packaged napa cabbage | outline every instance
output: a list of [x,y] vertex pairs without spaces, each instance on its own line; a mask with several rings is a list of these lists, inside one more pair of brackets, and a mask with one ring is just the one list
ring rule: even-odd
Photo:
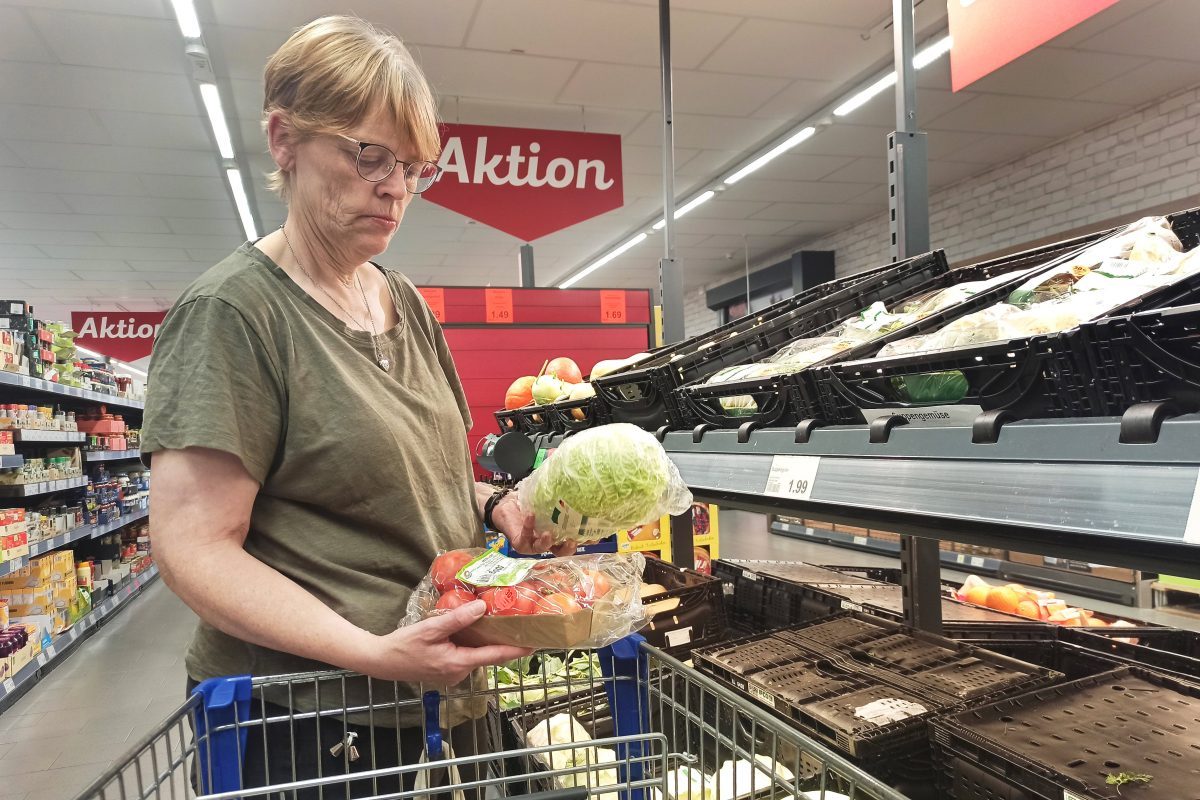
[[614,423],[585,430],[566,439],[537,470],[518,484],[518,496],[524,510],[534,515],[536,531],[553,531],[556,541],[594,542],[616,533],[656,521],[662,516],[682,514],[692,506],[692,495],[655,436],[631,424]]
[[959,402],[965,397],[969,389],[968,381],[961,371],[954,370],[941,372],[900,376],[891,379],[892,386],[901,401],[916,404],[950,404]]

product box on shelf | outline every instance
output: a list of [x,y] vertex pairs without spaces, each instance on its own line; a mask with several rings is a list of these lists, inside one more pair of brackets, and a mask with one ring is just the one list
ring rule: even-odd
[[891,542],[898,543],[901,541],[901,535],[893,532],[874,530],[876,529],[870,529],[868,533],[868,537],[874,539]]
[[0,545],[3,549],[0,555],[0,560],[7,561],[29,555],[28,533],[24,532],[2,536],[0,536]]
[[848,525],[837,523],[828,526],[833,530],[848,535],[865,537],[869,535],[869,529],[864,527]]
[[1007,552],[1007,560],[1017,563],[1091,575],[1100,578],[1127,583],[1133,583],[1137,581],[1138,571],[1126,568],[1114,567],[1075,560],[1058,558],[1026,553]]

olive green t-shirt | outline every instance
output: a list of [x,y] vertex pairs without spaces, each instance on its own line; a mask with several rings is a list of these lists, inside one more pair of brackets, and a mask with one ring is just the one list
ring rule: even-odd
[[[251,516],[245,551],[284,574],[353,624],[379,635],[394,630],[404,615],[407,601],[439,550],[482,545],[466,436],[470,413],[441,328],[412,284],[397,272],[384,269],[400,322],[377,338],[383,355],[392,363],[386,372],[377,365],[368,334],[349,329],[249,242],[200,277],[179,299],[164,320],[152,354],[141,446],[144,452],[202,446],[235,454],[261,486]],[[324,669],[328,666],[240,641],[201,621],[190,646],[185,666],[193,679],[247,673],[260,676]],[[279,625],[304,625],[304,619],[280,619]]]

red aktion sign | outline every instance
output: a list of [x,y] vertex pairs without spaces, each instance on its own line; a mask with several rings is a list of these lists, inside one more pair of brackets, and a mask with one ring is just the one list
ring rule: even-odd
[[951,53],[952,89],[958,91],[1101,11],[1115,4],[1118,0],[948,0],[949,33],[953,38]]
[[88,311],[71,313],[72,328],[77,332],[76,344],[99,353],[127,362],[133,362],[149,356],[155,339],[167,312]]
[[445,170],[437,182],[421,195],[428,200],[528,242],[624,205],[620,137],[616,135],[475,125],[444,124],[442,134],[443,151],[438,164]]

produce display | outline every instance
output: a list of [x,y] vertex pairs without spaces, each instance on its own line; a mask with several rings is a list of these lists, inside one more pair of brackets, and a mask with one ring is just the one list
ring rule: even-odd
[[[820,336],[793,341],[768,358],[756,362],[728,367],[719,371],[707,380],[706,384],[719,384],[793,373],[814,365],[847,350],[885,335],[966,300],[972,296],[1010,278],[1008,274],[986,280],[965,282],[907,299],[889,309],[883,302],[877,302]],[[733,415],[754,413],[758,409],[754,398],[748,395],[719,398],[722,408]]]
[[534,515],[536,530],[554,532],[556,541],[595,542],[612,535],[619,530],[628,530],[654,521],[665,515],[679,515],[691,506],[692,496],[677,470],[654,435],[628,423],[615,423],[583,431],[565,440],[537,470],[518,484],[518,494],[523,510]]
[[1031,619],[1069,627],[1087,627],[1134,626],[1130,622],[1119,620],[1111,623],[1096,617],[1091,610],[1068,606],[1065,601],[1057,598],[1053,592],[1032,589],[1016,583],[993,585],[972,574],[955,593],[955,597],[960,601]]
[[[629,367],[648,357],[649,353],[639,353],[624,359],[601,360],[594,365],[586,381],[578,364],[570,358],[558,357],[548,360],[539,374],[519,377],[510,386],[506,393],[504,409],[512,410],[531,405],[545,405],[563,400],[578,400],[596,395],[590,381]],[[584,419],[583,411],[577,410],[576,419]]]
[[486,603],[486,615],[455,637],[465,645],[501,644],[543,649],[595,648],[605,646],[643,627],[649,618],[642,604],[640,590],[645,561],[641,554],[592,554],[542,560],[511,558],[490,549],[453,550],[439,555],[409,601],[403,626],[480,599]]

